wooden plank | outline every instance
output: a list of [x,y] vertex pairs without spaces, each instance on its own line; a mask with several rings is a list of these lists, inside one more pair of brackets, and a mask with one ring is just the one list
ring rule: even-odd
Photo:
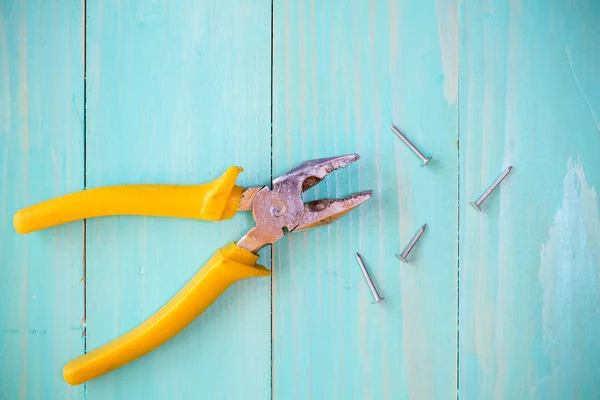
[[[87,186],[92,187],[111,184],[144,183],[190,184],[207,182],[219,176],[230,165],[240,165],[246,169],[237,182],[245,186],[269,183],[270,173],[270,1],[235,1],[221,2],[182,2],[142,1],[131,3],[115,1],[89,2],[87,6]],[[177,292],[218,248],[241,237],[252,225],[252,216],[247,213],[221,223],[161,218],[121,217],[90,220],[87,225],[87,348],[92,349],[126,332],[154,313]],[[87,398],[92,399],[129,398],[268,398],[270,391],[270,279],[264,278],[237,283],[194,323],[174,339],[145,357],[87,384]]]
[[[555,0],[502,3],[490,1],[464,3],[461,14],[460,61],[460,199],[460,396],[465,399],[520,398],[586,399],[600,397],[600,345],[597,339],[600,323],[600,223],[597,191],[600,184],[600,54],[598,50],[600,2],[574,0],[566,2]],[[478,213],[468,207],[466,202],[477,198],[507,165],[514,165],[514,171],[484,205],[483,212]]]
[[[361,190],[373,189],[376,197],[343,219],[327,227],[289,235],[275,245],[273,301],[273,370],[274,398],[452,398],[456,397],[457,239],[457,36],[457,2],[364,1],[314,2],[279,1],[274,3],[274,96],[273,155],[275,176],[304,160],[356,152],[363,157],[357,164],[333,174],[306,198],[340,196]],[[361,252],[386,300],[375,306],[354,257],[355,251]],[[435,160],[425,167],[387,127],[393,121]],[[412,254],[411,264],[404,265],[395,257],[424,222],[430,227]]]
[[81,222],[26,235],[17,235],[12,224],[12,216],[21,208],[83,187],[83,4],[79,1],[47,2],[42,1],[18,2],[0,2],[0,349],[0,393],[2,398],[82,398],[84,388],[68,386],[62,379],[62,369],[65,362],[83,352],[82,321],[84,310],[82,277],[83,273],[83,226]]

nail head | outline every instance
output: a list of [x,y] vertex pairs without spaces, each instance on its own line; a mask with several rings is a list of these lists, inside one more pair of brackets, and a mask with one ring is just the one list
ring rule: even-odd
[[469,203],[476,211],[480,212],[481,210],[481,208],[474,203],[476,202],[469,202]]
[[408,264],[408,262],[405,258],[400,255],[397,255],[395,256],[403,262],[407,264]]

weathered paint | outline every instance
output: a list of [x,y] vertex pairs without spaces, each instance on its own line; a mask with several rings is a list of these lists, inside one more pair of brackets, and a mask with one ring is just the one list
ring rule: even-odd
[[[106,1],[87,3],[87,187],[126,183],[153,183],[186,184],[207,182],[217,177],[229,166],[238,165],[245,169],[238,181],[243,186],[268,184],[270,173],[270,2],[238,1],[198,3],[194,1],[178,2],[176,7],[168,2],[144,1],[133,2]],[[155,312],[174,295],[218,248],[238,239],[251,227],[252,216],[243,212],[230,221],[214,222],[163,218],[117,217],[87,221],[87,349],[93,349],[134,327]],[[205,313],[174,339],[143,358],[87,384],[87,397],[91,399],[124,398],[196,398],[201,395],[211,398],[267,398],[270,391],[270,278],[257,278],[235,284]]]
[[[600,329],[600,311],[597,288],[600,283],[598,203],[596,193],[600,180],[600,136],[595,115],[600,107],[600,55],[598,51],[600,3],[581,1],[536,1],[504,3],[486,1],[462,3],[461,15],[459,102],[460,126],[460,306],[460,396],[467,399],[518,398],[596,398],[600,396],[600,349],[594,339]],[[474,199],[510,164],[515,169],[486,202],[480,214],[465,204]]]
[[[597,193],[600,182],[600,51],[600,2],[582,0],[510,2],[479,1],[299,2],[277,0],[272,3],[233,0],[217,3],[142,1],[131,4],[117,1],[83,2],[19,2],[0,1],[0,391],[9,398],[384,398],[488,398],[595,398],[600,396],[600,348],[596,339],[600,326],[600,220]],[[183,333],[150,355],[84,386],[68,387],[60,376],[64,362],[127,331],[153,313],[183,285],[216,248],[240,237],[252,223],[248,214],[220,223],[153,218],[117,217],[72,224],[20,237],[11,227],[12,214],[22,206],[82,188],[121,183],[199,183],[215,178],[229,165],[243,165],[242,185],[263,184],[303,160],[353,152],[363,156],[357,164],[333,174],[305,198],[337,196],[370,188],[376,197],[333,225],[284,237],[261,261],[275,270],[272,278],[238,283]],[[359,250],[386,300],[374,306],[352,253]],[[516,168],[478,213],[468,206],[509,164]],[[393,121],[433,161],[425,167],[386,127]],[[423,222],[429,227],[405,266],[395,258]],[[83,87],[84,39],[86,43],[87,91]]]
[[84,387],[71,387],[62,380],[61,374],[64,363],[83,352],[82,321],[84,313],[83,256],[83,223],[79,222],[25,236],[16,234],[12,225],[12,216],[19,208],[83,188],[83,8],[81,2],[10,1],[0,3],[0,398],[82,398]]
[[[337,197],[361,190],[374,189],[375,196],[350,215],[326,227],[289,235],[275,246],[273,300],[273,398],[456,398],[457,238],[457,110],[456,101],[458,14],[456,2],[311,2],[275,1],[274,6],[273,156],[275,176],[304,159],[358,152],[362,158],[356,164],[335,173],[305,197]],[[373,306],[372,298],[353,254],[359,251],[386,300]],[[387,127],[394,121],[421,150],[434,159],[425,167]],[[412,262],[406,266],[395,257],[425,222],[429,228],[410,257]]]
[[555,214],[548,241],[542,245],[540,252],[541,261],[539,273],[542,296],[543,345],[551,366],[551,374],[541,381],[539,386],[540,395],[550,393],[559,398],[567,398],[585,395],[591,397],[598,392],[595,386],[598,378],[598,367],[600,360],[600,345],[597,341],[597,328],[600,324],[600,222],[597,193],[593,187],[587,185],[582,163],[569,159],[563,189],[562,204]]

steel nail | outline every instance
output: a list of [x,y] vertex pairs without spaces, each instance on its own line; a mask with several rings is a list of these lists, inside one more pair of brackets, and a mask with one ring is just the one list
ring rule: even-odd
[[423,155],[404,135],[392,124],[388,125],[392,131],[414,152],[421,160],[424,163],[420,166],[425,166],[431,159],[431,157],[428,158]]
[[375,304],[380,302],[385,299],[384,298],[380,296],[365,266],[361,256],[357,253],[355,253],[356,258],[358,262],[365,279],[370,289],[375,300],[373,304]]
[[503,172],[497,180],[474,202],[468,203],[473,206],[477,211],[481,211],[481,205],[493,191],[512,170],[513,166],[508,166]]
[[402,253],[402,254],[397,255],[398,258],[405,263],[408,263],[407,258],[407,257],[413,248],[424,232],[428,224],[424,224],[415,235],[409,244],[406,248]]

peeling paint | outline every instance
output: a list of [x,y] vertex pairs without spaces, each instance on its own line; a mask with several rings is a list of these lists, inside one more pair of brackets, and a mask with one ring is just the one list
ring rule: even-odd
[[582,163],[569,158],[567,165],[567,173],[564,179],[562,205],[555,215],[547,243],[542,245],[540,253],[541,263],[539,277],[543,293],[543,342],[545,351],[551,365],[552,374],[539,383],[546,393],[554,393],[557,398],[572,398],[581,396],[585,390],[595,386],[588,383],[598,379],[600,354],[600,345],[597,339],[597,334],[592,327],[600,325],[600,295],[599,291],[600,263],[600,220],[596,190],[587,184]]

